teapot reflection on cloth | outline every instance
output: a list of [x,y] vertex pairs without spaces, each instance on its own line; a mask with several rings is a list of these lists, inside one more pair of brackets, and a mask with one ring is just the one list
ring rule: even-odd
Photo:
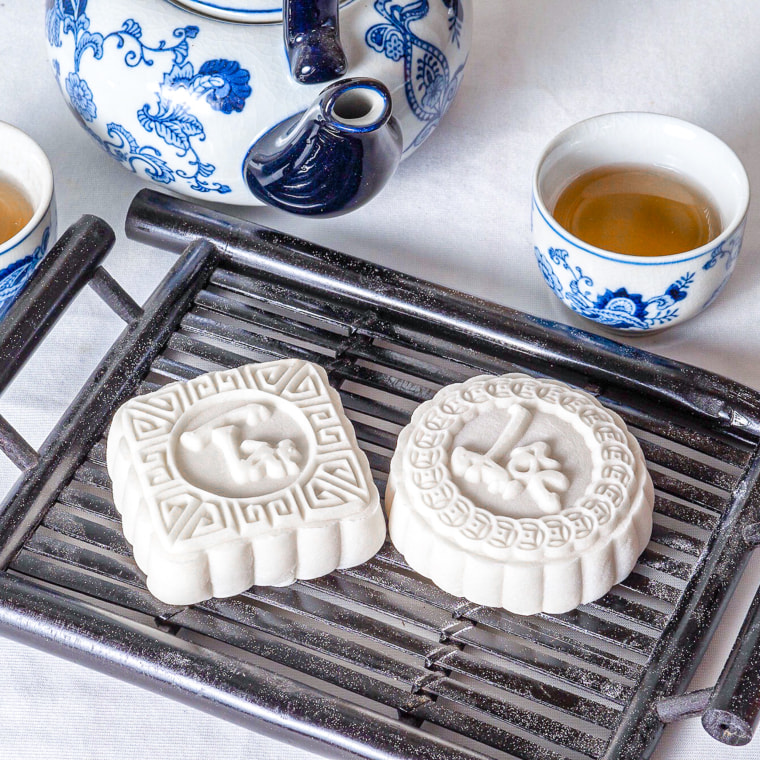
[[47,0],[46,31],[54,71],[64,96],[82,125],[108,154],[133,171],[176,192],[193,197],[241,205],[269,204],[295,213],[329,216],[347,212],[365,203],[381,189],[401,159],[411,154],[434,130],[457,92],[469,50],[472,24],[472,0]]

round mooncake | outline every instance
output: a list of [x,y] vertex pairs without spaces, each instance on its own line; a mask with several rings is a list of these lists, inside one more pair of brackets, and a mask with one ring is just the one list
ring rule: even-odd
[[479,604],[501,607],[518,614],[561,613],[599,598],[630,573],[651,535],[654,492],[641,449],[621,418],[586,393],[556,381],[515,374],[500,376],[481,376],[444,388],[416,410],[409,425],[402,431],[392,460],[386,499],[391,540],[413,569],[434,581],[441,589]]

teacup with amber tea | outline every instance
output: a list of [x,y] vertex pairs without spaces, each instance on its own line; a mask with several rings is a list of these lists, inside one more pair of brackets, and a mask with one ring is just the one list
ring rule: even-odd
[[56,220],[52,169],[45,153],[31,137],[21,130],[7,123],[0,122],[0,319],[5,315],[30,278],[56,237]]
[[578,314],[610,329],[637,333],[662,329],[691,318],[709,305],[718,295],[730,277],[739,254],[749,201],[748,176],[736,154],[718,138],[693,124],[671,117],[652,113],[612,113],[588,119],[563,131],[545,148],[534,172],[532,216],[534,251],[545,280],[562,302]]

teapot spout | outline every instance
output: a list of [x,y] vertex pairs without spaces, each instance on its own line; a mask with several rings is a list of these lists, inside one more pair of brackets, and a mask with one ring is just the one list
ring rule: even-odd
[[244,173],[251,192],[262,202],[292,213],[324,217],[344,214],[365,204],[379,192],[393,174],[401,158],[403,141],[400,127],[393,117],[391,96],[384,84],[372,79],[345,79],[328,86],[308,110],[283,122],[268,132],[253,145],[245,160]]

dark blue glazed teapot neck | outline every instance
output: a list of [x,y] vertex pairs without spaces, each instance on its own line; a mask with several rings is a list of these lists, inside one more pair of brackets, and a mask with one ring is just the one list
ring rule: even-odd
[[285,47],[292,75],[295,80],[303,84],[323,84],[344,76],[347,68],[347,61],[340,41],[339,20],[339,8],[352,0],[265,0],[226,0],[223,5],[214,0],[167,0],[193,11],[215,19],[245,23],[270,22],[282,19]]
[[339,0],[283,0],[283,24],[285,44],[288,55],[292,77],[303,84],[315,84],[324,83],[337,79],[345,74],[347,67],[346,57],[341,45],[339,27]]

